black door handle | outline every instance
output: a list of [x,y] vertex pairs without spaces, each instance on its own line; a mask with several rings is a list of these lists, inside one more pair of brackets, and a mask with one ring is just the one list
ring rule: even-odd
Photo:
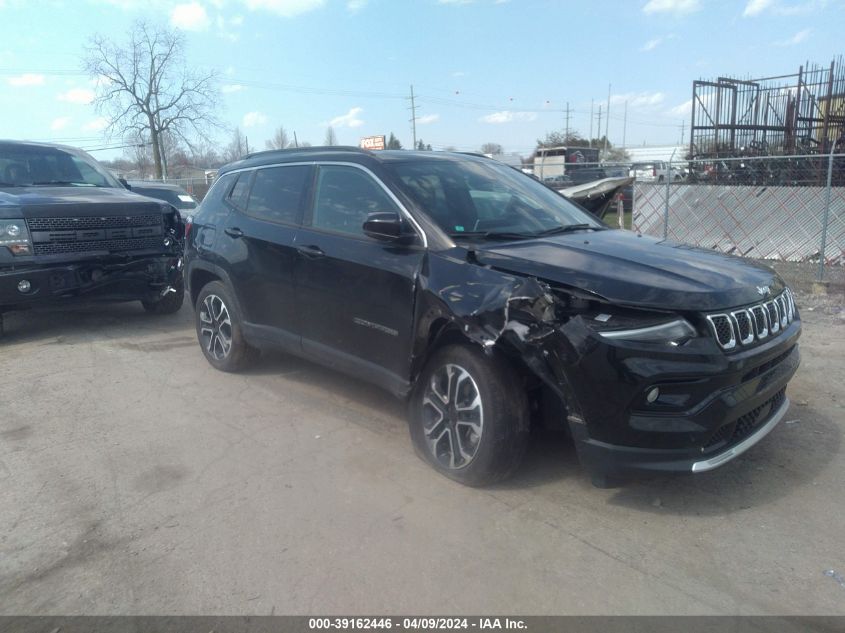
[[297,248],[300,253],[306,257],[313,258],[317,258],[325,256],[324,251],[319,247],[315,245],[304,245]]
[[243,236],[244,232],[240,229],[236,227],[229,227],[224,229],[224,232],[231,237],[235,238],[239,238]]

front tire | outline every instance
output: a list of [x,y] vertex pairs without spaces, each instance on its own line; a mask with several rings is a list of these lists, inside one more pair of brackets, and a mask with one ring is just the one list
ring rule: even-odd
[[198,296],[195,308],[195,318],[197,337],[204,355],[210,364],[221,371],[234,372],[244,369],[254,362],[259,355],[259,351],[247,343],[242,333],[242,318],[237,306],[227,288],[220,281],[213,281],[203,287]]
[[520,379],[499,354],[487,355],[479,349],[464,345],[451,345],[436,351],[419,377],[412,395],[410,411],[410,433],[416,452],[438,471],[450,478],[469,486],[485,486],[509,477],[519,466],[526,450],[529,434],[529,419],[527,398]]

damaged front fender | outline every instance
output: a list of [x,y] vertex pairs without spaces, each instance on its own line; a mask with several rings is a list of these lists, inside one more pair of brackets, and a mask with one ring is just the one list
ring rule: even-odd
[[414,352],[414,376],[421,368],[427,355],[443,334],[460,332],[462,337],[489,350],[500,348],[519,357],[530,371],[560,397],[566,408],[571,423],[584,421],[568,375],[591,344],[590,331],[581,316],[571,314],[571,306],[547,284],[533,277],[522,277],[509,274],[457,258],[433,256],[429,258],[421,272],[419,288],[422,298],[417,303],[417,339]]

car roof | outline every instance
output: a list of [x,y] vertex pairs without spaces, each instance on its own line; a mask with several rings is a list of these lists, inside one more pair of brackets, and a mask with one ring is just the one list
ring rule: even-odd
[[0,147],[15,147],[38,148],[43,148],[56,149],[77,155],[84,154],[84,151],[74,147],[66,145],[51,143],[28,141],[5,139],[0,139]]
[[486,161],[493,160],[478,154],[434,151],[386,150],[369,151],[354,147],[314,147],[264,151],[248,155],[242,159],[219,168],[218,176],[234,170],[292,162],[323,162],[327,161],[352,162],[362,164],[425,161],[465,161],[469,160]]

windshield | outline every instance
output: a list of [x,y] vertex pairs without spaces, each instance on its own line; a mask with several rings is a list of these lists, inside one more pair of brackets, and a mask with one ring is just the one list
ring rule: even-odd
[[529,237],[570,228],[605,228],[595,218],[547,187],[507,166],[473,160],[460,161],[432,160],[394,163],[388,165],[398,179],[407,195],[436,223],[450,236],[471,238],[504,236],[511,237]]
[[0,143],[0,186],[8,187],[49,185],[60,186],[118,187],[121,185],[90,157],[84,154],[76,154],[52,147],[29,145],[5,144]]

